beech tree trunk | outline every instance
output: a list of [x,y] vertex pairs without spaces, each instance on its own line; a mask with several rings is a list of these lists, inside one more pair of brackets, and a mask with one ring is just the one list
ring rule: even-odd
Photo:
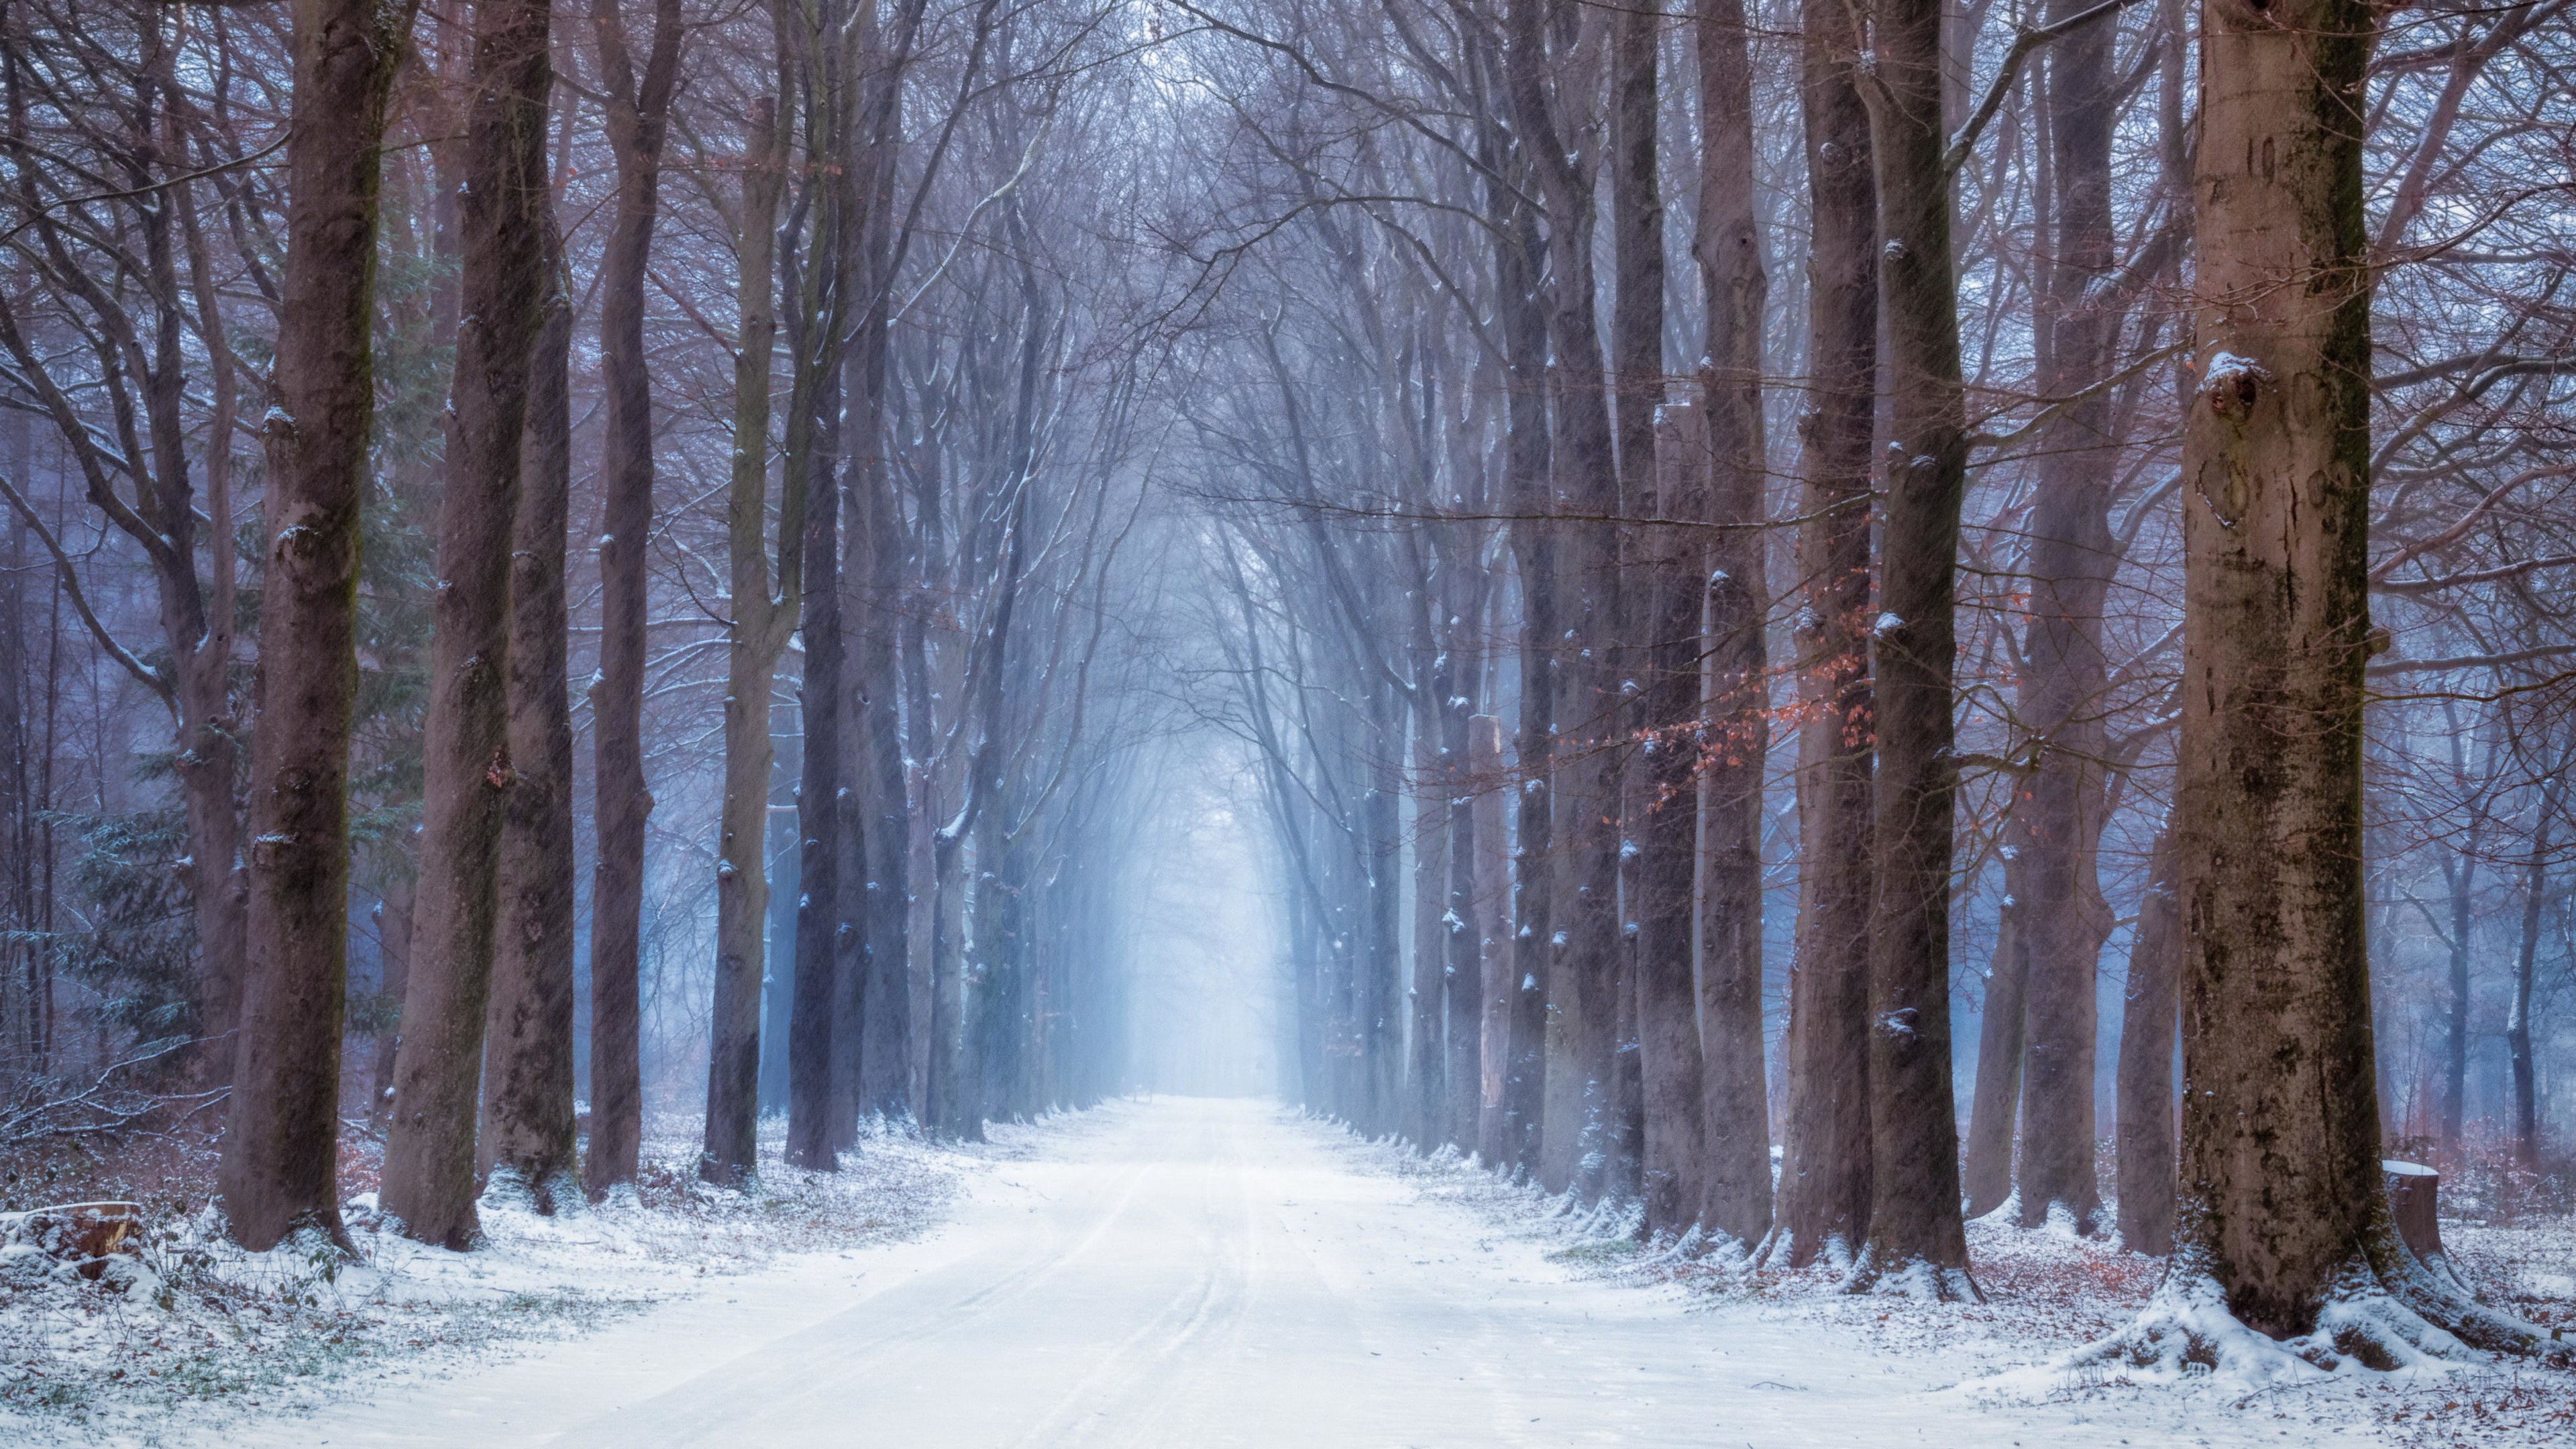
[[245,971],[240,1030],[219,1182],[230,1233],[247,1249],[264,1250],[308,1226],[343,1241],[336,1188],[339,1069],[346,972],[348,850],[346,784],[356,678],[354,638],[359,526],[374,396],[371,344],[382,135],[388,98],[409,37],[413,5],[372,0],[306,0],[295,16],[285,197],[288,252],[281,277],[274,406],[263,429],[268,441],[259,702],[251,777]]
[[778,325],[775,291],[775,233],[785,177],[786,141],[775,99],[764,97],[753,105],[743,169],[737,250],[740,271],[732,464],[728,514],[731,609],[717,870],[717,949],[704,1146],[698,1173],[709,1182],[731,1185],[747,1180],[756,1171],[759,1016],[767,887],[763,846],[771,765],[771,697],[776,663],[796,622],[805,521],[799,449],[789,448],[781,485],[777,592],[773,595],[766,526],[772,357]]
[[1877,751],[1873,799],[1876,894],[1869,921],[1870,1083],[1873,1191],[1866,1272],[1891,1275],[1927,1265],[1941,1294],[1972,1297],[1961,1213],[1949,1011],[1948,915],[1957,767],[1953,751],[1954,579],[1965,484],[1966,431],[1950,226],[1952,204],[1942,100],[1941,0],[1879,0],[1872,29],[1877,71],[1870,110],[1878,182],[1891,432],[1881,539],[1880,614],[1870,630]]
[[2012,1192],[2015,1150],[2021,1107],[2028,953],[2022,938],[2025,838],[2025,826],[2017,817],[2006,826],[2005,901],[2000,911],[1992,963],[1986,978],[1968,1138],[1964,1154],[1964,1213],[1979,1218],[2003,1206]]
[[2340,1273],[2367,1256],[2387,1221],[2374,1076],[2362,866],[2363,667],[2372,644],[2367,595],[2371,359],[2363,200],[2362,92],[2378,11],[2354,0],[2213,0],[2202,11],[2200,139],[2196,148],[2198,389],[2187,410],[2184,435],[2185,653],[2177,806],[2184,1072],[2179,1250],[2216,1280],[2239,1320],[2276,1338],[2307,1333]]
[[1874,874],[1870,855],[1873,707],[1868,667],[1870,507],[1878,335],[1877,206],[1868,115],[1854,75],[1860,43],[1848,8],[1837,0],[1807,0],[1802,9],[1801,98],[1810,184],[1810,408],[1802,418],[1800,570],[1808,594],[1796,630],[1800,695],[1798,803],[1803,861],[1788,1035],[1784,1159],[1771,1256],[1791,1266],[1849,1259],[1868,1232],[1872,1195],[1867,949]]
[[2512,1084],[2516,1163],[2526,1169],[2538,1168],[2540,1141],[2532,1019],[2538,942],[2545,899],[2543,891],[2554,830],[2563,797],[2566,766],[2563,762],[2543,783],[2525,877],[2524,896],[2511,1006],[2506,1035]]
[[1485,1166],[1501,1169],[1511,1162],[1506,1133],[1505,1096],[1512,1044],[1513,1012],[1520,993],[1512,928],[1512,856],[1506,812],[1511,800],[1502,745],[1502,721],[1498,716],[1480,714],[1471,719],[1468,770],[1474,784],[1476,900],[1474,922],[1481,939],[1480,1073],[1475,1146]]
[[547,281],[543,320],[531,356],[521,489],[514,526],[507,686],[507,742],[518,777],[508,792],[500,847],[498,924],[486,1045],[480,1161],[490,1182],[511,1173],[545,1212],[578,1190],[574,1078],[575,896],[572,728],[567,683],[568,619],[565,572],[571,473],[571,425],[568,370],[573,318],[551,206],[542,223]]
[[601,638],[599,670],[590,690],[595,752],[594,817],[598,838],[591,903],[590,1129],[583,1184],[595,1198],[635,1178],[641,1130],[640,997],[641,920],[646,822],[653,805],[644,772],[641,715],[647,652],[647,543],[652,524],[654,464],[650,382],[644,342],[644,298],[658,199],[662,149],[683,38],[679,0],[656,0],[650,49],[639,80],[630,54],[618,0],[595,0],[593,15],[600,48],[605,124],[616,166],[614,209],[601,261],[601,369],[604,398],[601,465],[603,536],[600,541]]
[[2117,1226],[2123,1245],[2131,1251],[2162,1257],[2173,1247],[2175,1159],[2174,1071],[2177,967],[2182,947],[2176,881],[2178,863],[2175,827],[2170,819],[2157,835],[2127,969],[2116,1084]]
[[1621,756],[1615,740],[1623,715],[1613,652],[1616,645],[1619,481],[1597,309],[1593,239],[1597,122],[1582,53],[1551,57],[1545,36],[1576,31],[1582,22],[1564,14],[1565,0],[1514,0],[1508,10],[1511,99],[1548,210],[1546,312],[1556,424],[1551,464],[1567,550],[1559,574],[1555,647],[1564,652],[1555,701],[1557,828],[1549,842],[1561,857],[1549,977],[1545,1103],[1539,1178],[1546,1190],[1597,1196],[1610,1169],[1620,936],[1618,912]]
[[[1694,965],[1695,874],[1699,856],[1701,650],[1705,549],[1699,528],[1640,526],[1631,568],[1640,599],[1636,660],[1638,728],[1646,734],[1641,747],[1637,817],[1633,822],[1638,1036],[1644,1087],[1644,1199],[1648,1230],[1679,1233],[1700,1220],[1709,1193],[1707,1100]],[[1695,519],[1707,516],[1710,470],[1698,411],[1674,408],[1666,414],[1664,456],[1654,485],[1632,499],[1637,516]]]
[[462,205],[462,300],[439,526],[438,571],[424,744],[423,820],[413,946],[384,1162],[382,1206],[416,1240],[463,1249],[476,1232],[475,1130],[493,960],[503,813],[515,776],[507,734],[513,531],[518,507],[530,355],[543,314],[546,275],[542,226],[549,195],[544,155],[551,74],[547,0],[485,0],[478,4]]
[[[2104,292],[2116,264],[2111,189],[2111,144],[2118,100],[2112,55],[2116,24],[2094,20],[2053,41],[2047,53],[2046,86],[2056,229],[2038,322],[2051,333],[2041,392],[2071,402],[2043,432],[2028,556],[2031,595],[2018,702],[2024,725],[2039,741],[2035,770],[2017,810],[2025,819],[2022,945],[2028,963],[2020,1213],[2025,1226],[2042,1225],[2053,1208],[2064,1208],[2079,1232],[2093,1231],[2100,1209],[2095,1167],[2098,958],[2112,925],[2098,882],[2098,843],[2109,813],[2107,754],[2108,662],[2102,646],[2102,614],[2119,554],[2109,523],[2119,457],[2109,384],[2120,330],[2119,308]],[[2094,7],[2086,0],[2051,0],[2047,20],[2061,24]]]
[[1699,382],[1709,484],[1706,515],[1719,527],[1710,534],[1701,640],[1706,676],[1706,724],[1699,744],[1701,903],[1698,1013],[1705,1089],[1706,1172],[1700,1220],[1707,1229],[1753,1246],[1772,1224],[1773,1190],[1763,1017],[1763,788],[1770,741],[1770,690],[1765,633],[1770,600],[1765,568],[1768,462],[1762,384],[1768,282],[1756,200],[1748,30],[1741,0],[1704,0],[1697,26],[1703,144],[1697,257],[1707,303],[1707,363]]
[[1547,983],[1553,978],[1556,866],[1553,823],[1555,792],[1555,714],[1559,688],[1558,538],[1550,521],[1552,458],[1544,380],[1547,350],[1543,314],[1535,296],[1540,261],[1536,219],[1525,205],[1512,206],[1512,234],[1496,251],[1497,288],[1512,382],[1506,405],[1506,492],[1513,518],[1508,535],[1520,587],[1519,710],[1515,741],[1512,862],[1503,1069],[1494,1161],[1522,1175],[1539,1173],[1546,1093]]

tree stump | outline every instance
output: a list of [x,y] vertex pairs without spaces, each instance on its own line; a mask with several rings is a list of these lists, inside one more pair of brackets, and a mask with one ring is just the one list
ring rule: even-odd
[[2395,1227],[2401,1240],[2427,1270],[2466,1292],[2449,1263],[2440,1235],[2436,1205],[2441,1174],[2427,1165],[2391,1159],[2382,1162]]
[[138,1252],[144,1212],[138,1203],[109,1201],[39,1207],[13,1216],[0,1239],[30,1245],[49,1257],[76,1265],[81,1277],[94,1281],[101,1276],[111,1255]]

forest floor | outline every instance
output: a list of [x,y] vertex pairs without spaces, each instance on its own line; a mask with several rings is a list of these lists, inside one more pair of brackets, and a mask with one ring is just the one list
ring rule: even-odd
[[[858,1170],[827,1178],[775,1171],[757,1197],[647,1183],[646,1204],[553,1221],[496,1214],[487,1251],[459,1256],[368,1238],[375,1262],[327,1281],[286,1266],[164,1264],[192,1289],[170,1301],[73,1289],[39,1313],[18,1293],[0,1307],[0,1442],[314,1446],[1049,1445],[1221,1446],[1742,1445],[1956,1446],[2563,1445],[2576,1440],[2576,1375],[2499,1364],[2410,1377],[2352,1372],[2258,1392],[2209,1379],[2141,1386],[2050,1367],[2065,1352],[2123,1322],[2153,1285],[2155,1264],[2100,1242],[1981,1223],[1971,1229],[1987,1305],[1965,1308],[1840,1294],[1826,1275],[1751,1275],[1637,1248],[1610,1214],[1579,1213],[1448,1158],[1426,1161],[1263,1103],[1135,1100],[997,1133],[992,1146],[950,1153],[896,1137],[870,1141]],[[2543,1320],[2576,1319],[2576,1233],[2563,1218],[2508,1230],[2445,1224],[2461,1262],[2492,1294]],[[206,1274],[236,1285],[229,1308],[207,1308]]]

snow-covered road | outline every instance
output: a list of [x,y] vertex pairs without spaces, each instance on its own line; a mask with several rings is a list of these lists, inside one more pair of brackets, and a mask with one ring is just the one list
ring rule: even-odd
[[1777,1309],[1747,1304],[1694,1312],[1678,1292],[1578,1280],[1536,1245],[1359,1161],[1347,1138],[1262,1103],[1167,1099],[1115,1104],[1035,1133],[1035,1154],[980,1173],[957,1224],[919,1243],[819,1259],[715,1284],[707,1293],[494,1367],[398,1386],[307,1416],[227,1428],[225,1443],[286,1445],[673,1446],[1440,1446],[1613,1444],[1745,1447],[2345,1443],[2326,1426],[2258,1413],[2196,1414],[2161,1392],[2109,1402],[1999,1404],[1945,1392],[1961,1365],[1885,1355]]

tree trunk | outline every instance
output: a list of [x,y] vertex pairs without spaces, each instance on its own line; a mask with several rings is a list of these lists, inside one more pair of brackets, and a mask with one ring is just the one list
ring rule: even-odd
[[2000,912],[1991,969],[1986,979],[1964,1172],[1965,1215],[1979,1218],[2002,1207],[2012,1193],[2015,1148],[2021,1110],[2026,988],[2029,956],[2023,939],[2026,831],[2018,816],[2006,825],[2005,898]]
[[503,811],[515,777],[506,730],[513,530],[518,506],[530,354],[543,314],[546,275],[541,226],[549,194],[544,158],[551,77],[547,0],[486,0],[477,6],[472,96],[468,105],[459,340],[439,523],[437,590],[424,744],[423,820],[413,959],[404,1007],[381,1189],[384,1208],[416,1240],[463,1249],[476,1232],[475,1128],[493,961]]
[[822,485],[812,493],[804,532],[803,676],[800,697],[803,743],[796,815],[799,851],[789,1027],[789,1123],[784,1160],[812,1170],[837,1171],[845,1095],[855,1104],[855,1085],[834,1070],[847,1048],[843,1028],[858,1029],[860,1021],[846,1020],[844,973],[853,967],[862,922],[849,918],[841,878],[843,867],[865,875],[867,842],[844,831],[844,766],[852,757],[850,731],[845,726],[842,666],[847,647],[841,624],[839,488]]
[[1557,429],[1551,461],[1568,549],[1558,584],[1556,647],[1569,655],[1559,671],[1555,703],[1557,826],[1550,842],[1561,856],[1548,989],[1547,1067],[1539,1178],[1545,1189],[1597,1195],[1610,1170],[1619,959],[1622,948],[1618,914],[1621,696],[1613,652],[1618,618],[1618,534],[1619,479],[1597,312],[1592,218],[1595,198],[1593,93],[1576,58],[1550,56],[1544,36],[1580,26],[1562,13],[1566,0],[1514,0],[1508,10],[1512,100],[1548,210],[1546,316]]
[[737,252],[740,266],[733,451],[728,516],[731,605],[717,873],[717,949],[702,1179],[723,1185],[746,1181],[756,1169],[759,1000],[767,890],[762,848],[771,764],[771,696],[775,665],[795,621],[804,523],[799,450],[791,447],[782,481],[778,592],[773,595],[765,532],[772,358],[778,323],[775,296],[775,234],[785,172],[785,138],[774,99],[762,98],[753,107],[744,167]]
[[[380,897],[377,918],[380,959],[379,994],[391,1003],[397,1019],[407,990],[412,937],[414,886],[409,860],[398,858],[388,863],[389,878]],[[381,1125],[390,1112],[399,1032],[389,1028],[379,1034],[369,1074],[368,1121]]]
[[1811,199],[1810,307],[1811,409],[1804,415],[1799,566],[1808,594],[1797,627],[1800,716],[1798,787],[1802,864],[1787,1059],[1784,1159],[1771,1256],[1790,1266],[1849,1259],[1868,1232],[1872,1192],[1867,950],[1873,871],[1870,854],[1873,710],[1868,664],[1870,501],[1878,335],[1877,216],[1870,130],[1854,72],[1860,45],[1850,10],[1838,0],[1804,0],[1801,87]]
[[2157,835],[2128,965],[2117,1067],[2116,1129],[2118,1229],[2123,1245],[2131,1251],[2162,1257],[2173,1248],[2175,1148],[2173,1069],[2176,1023],[2176,969],[2182,947],[2176,884],[2176,834],[2170,819]]
[[1547,985],[1553,974],[1557,862],[1554,843],[1555,715],[1558,692],[1558,539],[1549,520],[1552,452],[1544,387],[1546,344],[1543,316],[1536,300],[1539,260],[1535,218],[1522,206],[1512,212],[1518,224],[1496,251],[1497,290],[1513,379],[1506,405],[1506,491],[1513,518],[1508,535],[1520,586],[1519,711],[1515,744],[1515,780],[1508,962],[1503,968],[1510,996],[1505,1013],[1505,1051],[1495,1162],[1525,1176],[1539,1173],[1546,1097]]
[[2185,659],[2177,802],[2184,1082],[2178,1274],[2213,1279],[2238,1319],[2275,1338],[2306,1333],[2349,1268],[2385,1269],[2390,1220],[2381,1175],[2364,912],[2361,785],[2369,506],[2369,276],[2364,263],[2362,93],[2377,12],[2351,0],[2280,0],[2259,10],[2227,0],[2205,8],[2201,43],[2202,133],[2196,150],[2199,382],[2184,429]]
[[2563,765],[2543,782],[2527,868],[2511,1010],[2506,1033],[2512,1083],[2516,1163],[2527,1170],[2538,1170],[2540,1141],[2532,1019],[2538,942],[2545,899],[2544,888],[2554,826],[2561,806],[2567,767]]
[[[1699,1221],[1709,1193],[1706,1099],[1693,945],[1702,750],[1700,634],[1705,554],[1701,529],[1640,527],[1631,576],[1641,598],[1637,660],[1639,730],[1643,732],[1636,817],[1633,821],[1638,1039],[1644,1090],[1644,1199],[1648,1231],[1680,1233]],[[1696,519],[1707,515],[1709,470],[1700,418],[1693,409],[1667,412],[1662,463],[1655,486],[1632,498],[1638,516]]]
[[1965,484],[1966,435],[1942,102],[1942,0],[1880,0],[1872,29],[1877,63],[1871,118],[1884,247],[1881,273],[1888,352],[1890,443],[1881,538],[1880,615],[1871,630],[1877,753],[1873,798],[1876,893],[1869,925],[1870,1092],[1873,1153],[1873,1200],[1865,1276],[1930,1269],[1929,1283],[1945,1296],[1971,1296],[1960,1202],[1949,1009],[1948,913],[1957,767],[1953,751],[1954,579]]
[[[2471,952],[2475,924],[2474,893],[2485,808],[2474,801],[2463,847],[2443,868],[2450,897],[2443,1095],[2440,1144],[2448,1154],[2458,1154],[2465,1126],[2469,1041],[2469,1019],[2472,1001]],[[2465,770],[2458,768],[2466,745],[2455,728],[2452,739],[2456,777],[2465,778]]]
[[1757,205],[1748,30],[1741,0],[1707,0],[1697,26],[1703,147],[1697,257],[1707,301],[1707,365],[1701,376],[1701,407],[1710,480],[1707,517],[1721,526],[1711,536],[1701,634],[1706,673],[1706,724],[1701,741],[1701,914],[1698,1012],[1705,1083],[1706,1173],[1701,1223],[1748,1246],[1760,1242],[1772,1223],[1773,1191],[1763,1020],[1763,791],[1770,740],[1770,694],[1765,631],[1770,599],[1765,573],[1767,452],[1762,389],[1767,281]]
[[572,729],[567,688],[568,616],[565,576],[571,470],[568,370],[573,317],[551,211],[542,221],[548,281],[543,322],[531,355],[527,421],[511,569],[506,740],[518,777],[508,793],[500,848],[497,939],[488,1025],[480,1161],[492,1181],[511,1173],[547,1212],[578,1191],[574,1069],[575,905]]
[[603,536],[600,541],[601,635],[599,672],[592,686],[597,846],[591,904],[590,1130],[583,1184],[594,1198],[636,1178],[641,1131],[640,1012],[641,917],[647,818],[653,806],[644,771],[641,714],[647,654],[648,568],[646,546],[652,525],[654,466],[650,381],[644,338],[644,298],[658,199],[662,147],[684,34],[678,0],[655,0],[655,27],[640,84],[627,47],[619,0],[594,0],[608,135],[616,164],[615,204],[599,272],[601,369],[604,400],[601,465]]
[[[1439,709],[1434,697],[1444,692],[1432,685],[1427,667],[1415,677],[1422,681],[1411,709],[1416,809],[1409,836],[1412,847],[1412,914],[1410,978],[1407,990],[1406,1085],[1403,1128],[1418,1152],[1431,1153],[1447,1136],[1446,1052],[1443,1031],[1445,939],[1441,918],[1446,910],[1451,832],[1446,789],[1438,757]],[[1439,653],[1436,642],[1425,637],[1418,646],[1427,656]],[[1417,585],[1428,595],[1431,581],[1418,578]]]
[[[2109,385],[2120,327],[2117,306],[2102,294],[2116,263],[2111,193],[2111,143],[2118,101],[2112,54],[2116,25],[2094,20],[2051,43],[2046,86],[2056,231],[2039,320],[2052,336],[2040,389],[2051,400],[2072,400],[2043,432],[2030,528],[2031,597],[2019,694],[2020,712],[2039,749],[2025,802],[2023,947],[2027,963],[2021,1210],[2023,1224],[2036,1227],[2062,1207],[2082,1233],[2093,1231],[2100,1209],[2095,1167],[2099,956],[2112,924],[2098,882],[2098,843],[2108,815],[2107,662],[2101,640],[2103,608],[2118,560],[2109,517],[2120,455]],[[2087,0],[2051,0],[2047,19],[2061,24],[2091,8]]]
[[803,37],[810,94],[805,149],[817,172],[809,196],[814,217],[798,316],[789,330],[796,369],[793,399],[804,456],[787,464],[807,477],[803,537],[779,543],[801,549],[803,676],[800,704],[804,736],[796,805],[799,858],[789,1039],[790,1117],[786,1159],[808,1169],[837,1170],[839,1150],[854,1143],[858,1109],[856,975],[863,965],[864,894],[852,887],[867,874],[868,854],[848,782],[855,755],[844,678],[849,646],[843,623],[840,470],[846,369],[845,320],[857,262],[857,181],[852,165],[854,70],[864,62],[835,7],[826,5]]
[[348,847],[345,788],[356,679],[354,638],[359,526],[374,396],[370,350],[382,133],[388,96],[408,39],[413,7],[370,0],[311,0],[296,16],[287,159],[286,261],[283,269],[265,507],[269,554],[263,585],[258,717],[251,778],[245,990],[219,1185],[231,1233],[242,1246],[259,1252],[308,1225],[344,1241],[335,1187],[339,1066],[346,969]]

